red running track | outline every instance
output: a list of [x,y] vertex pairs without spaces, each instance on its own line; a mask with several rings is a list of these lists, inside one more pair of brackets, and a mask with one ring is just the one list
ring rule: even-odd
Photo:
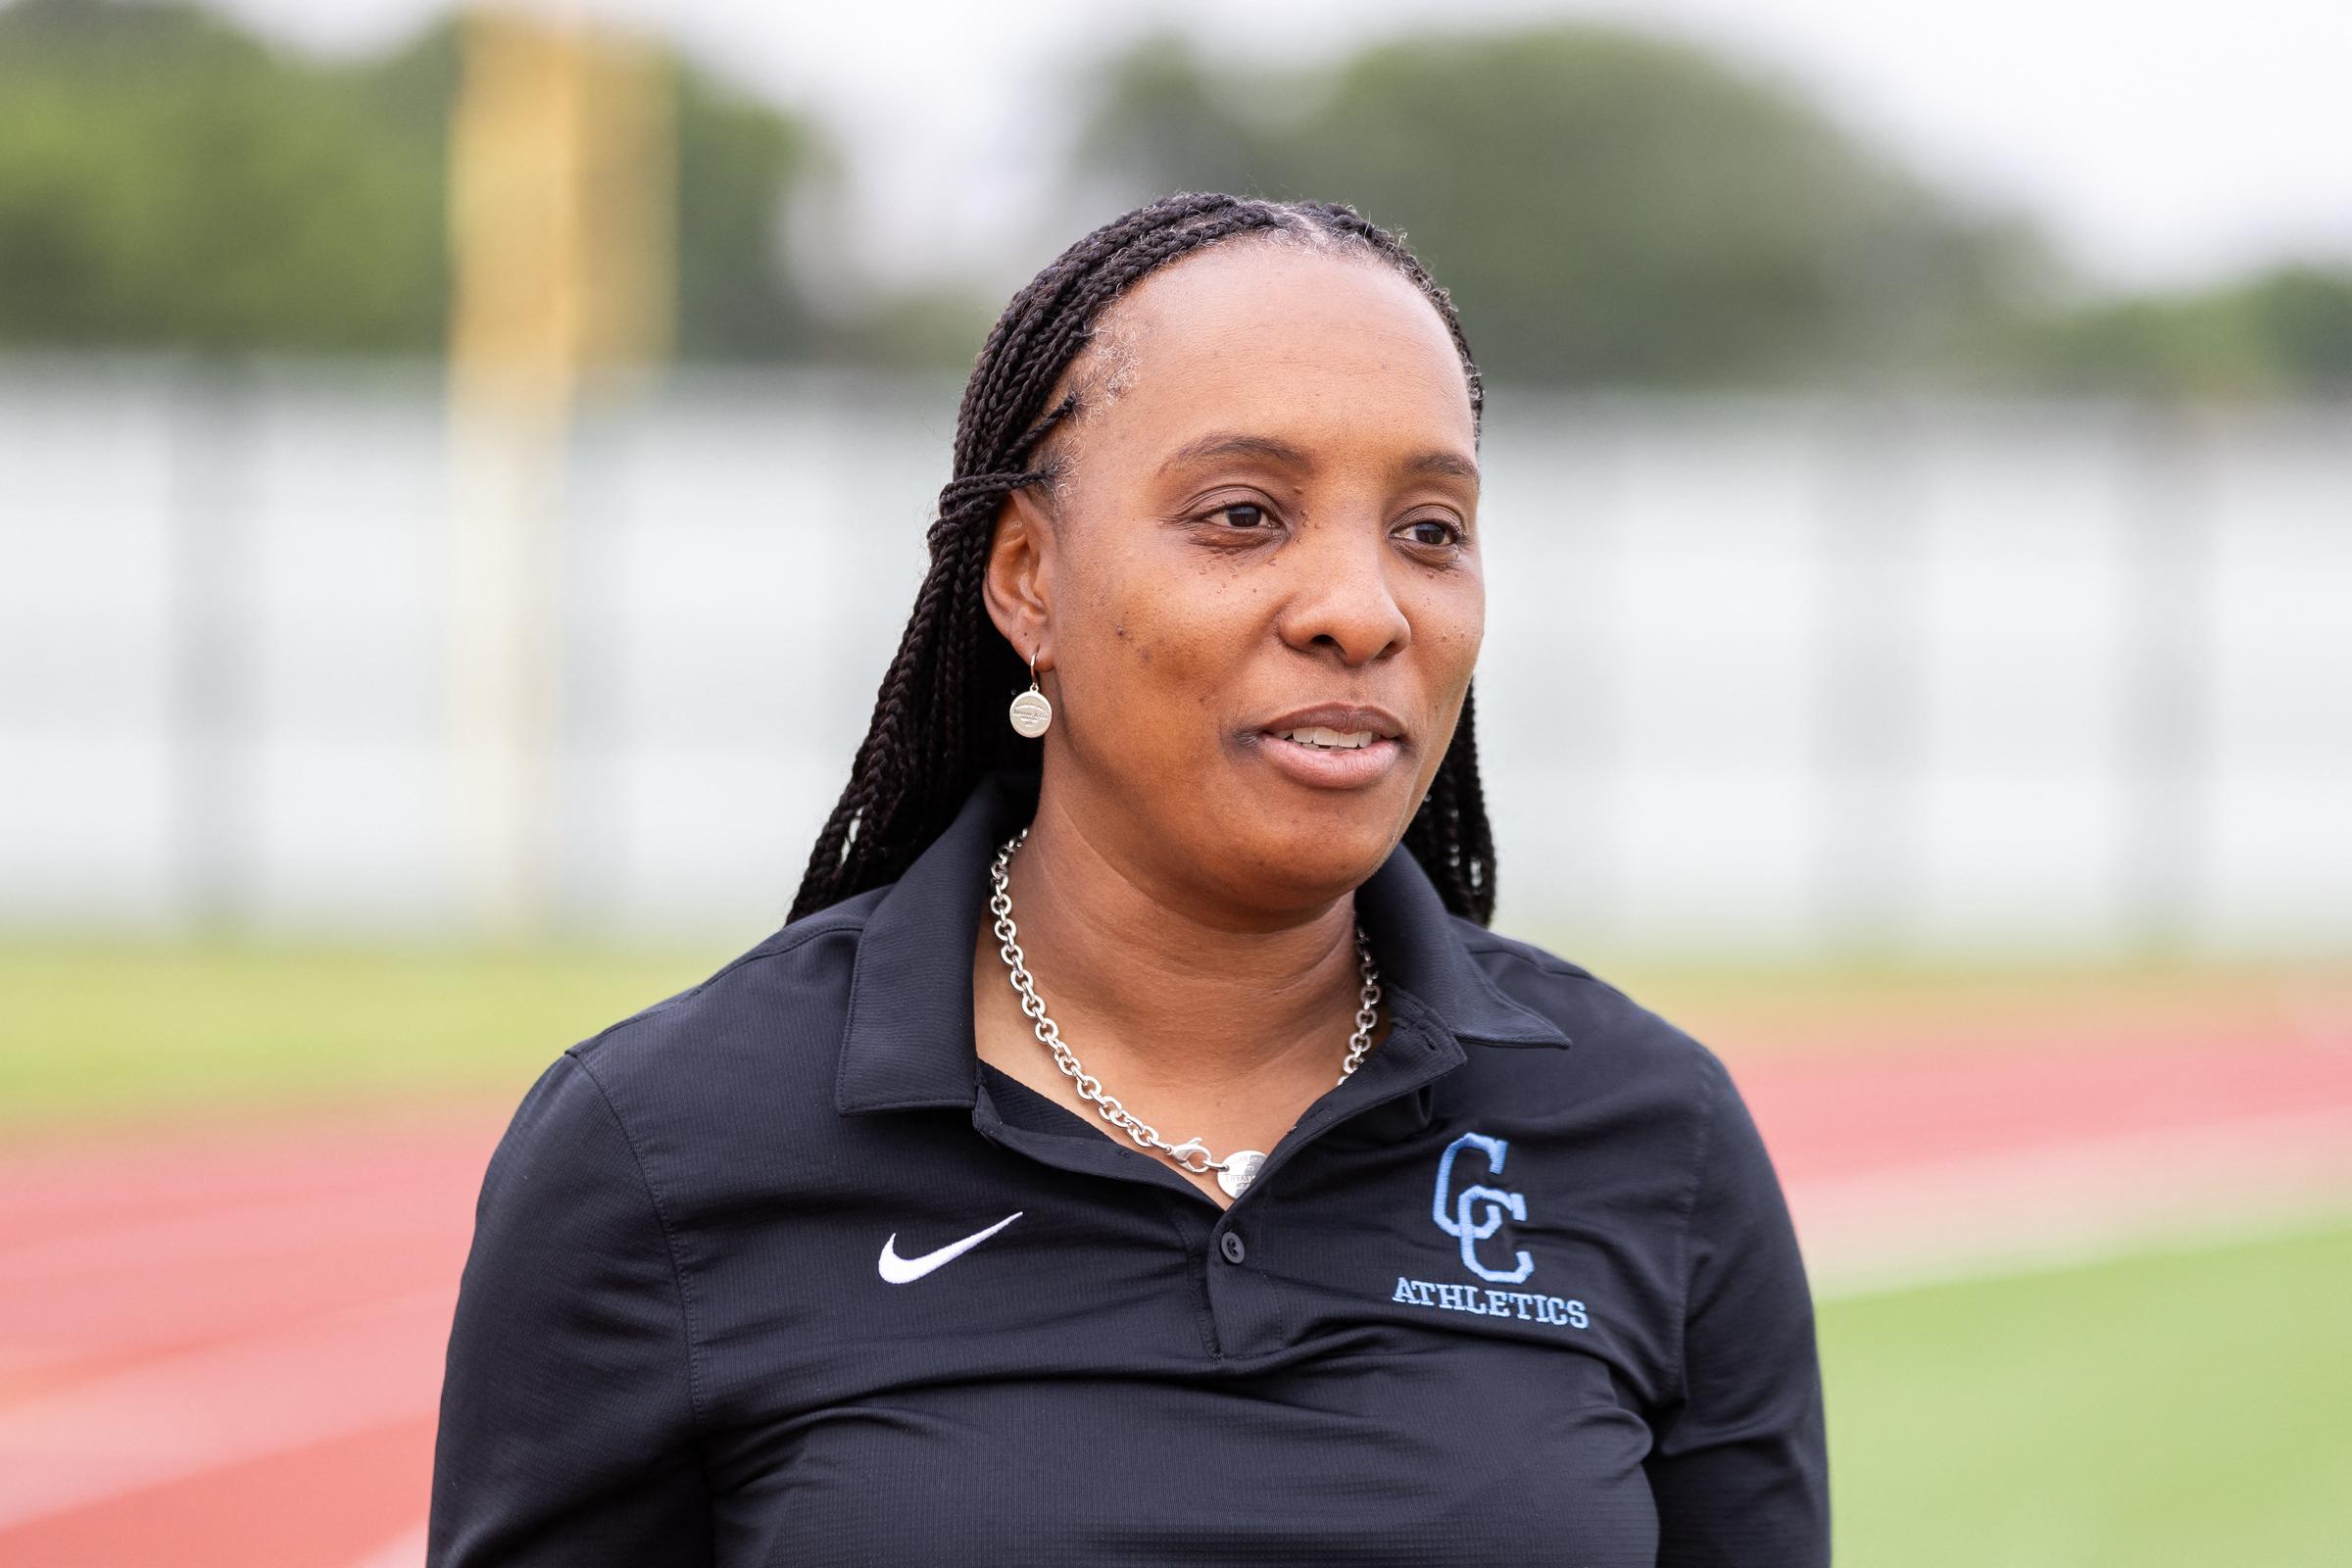
[[[442,1358],[483,1167],[512,1105],[80,1138],[0,1157],[0,1568],[170,1564],[183,1568],[417,1568]],[[2352,1208],[2352,1037],[2332,1027],[2057,1054],[1911,1051],[1735,1065],[1789,1193],[1810,1267],[1823,1290],[2088,1247],[2187,1220],[2234,1220],[2315,1203]]]

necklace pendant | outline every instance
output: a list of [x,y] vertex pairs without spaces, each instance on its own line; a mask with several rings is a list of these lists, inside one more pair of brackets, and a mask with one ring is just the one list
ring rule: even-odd
[[1228,1156],[1225,1166],[1217,1172],[1217,1184],[1230,1197],[1238,1199],[1250,1183],[1265,1157],[1264,1152],[1244,1149]]

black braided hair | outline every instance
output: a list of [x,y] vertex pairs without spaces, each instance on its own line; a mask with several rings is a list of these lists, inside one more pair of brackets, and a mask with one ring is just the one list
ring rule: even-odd
[[[1396,237],[1343,204],[1271,201],[1214,193],[1179,193],[1133,210],[1079,239],[1014,296],[987,337],[963,393],[956,436],[953,472],[927,535],[930,564],[897,653],[882,680],[867,735],[856,753],[849,782],[815,844],[789,917],[793,920],[899,877],[953,818],[983,773],[999,767],[1034,770],[1034,745],[1009,728],[1003,707],[1029,680],[1026,666],[985,612],[982,586],[997,519],[1010,490],[1053,481],[1053,463],[1033,464],[1046,437],[1080,410],[1079,392],[1045,403],[1089,340],[1105,308],[1147,273],[1233,236],[1254,234],[1359,250],[1393,267],[1417,286],[1445,320],[1464,367],[1475,430],[1483,413],[1483,384],[1449,297]],[[1451,744],[1403,838],[1452,911],[1487,925],[1494,907],[1494,854],[1476,761],[1472,695],[1466,691]]]

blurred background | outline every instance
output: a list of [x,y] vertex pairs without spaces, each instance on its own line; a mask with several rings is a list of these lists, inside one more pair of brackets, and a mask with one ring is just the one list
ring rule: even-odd
[[1490,622],[1478,682],[1503,928],[1586,964],[1698,1035],[1732,1064],[1776,1154],[1821,1298],[1840,1560],[1865,1563],[2334,1562],[2352,1523],[2352,1360],[2338,1307],[2352,1282],[2352,14],[2330,0],[2140,7],[1992,0],[1947,16],[1836,0],[919,5],[877,15],[682,0],[455,10],[423,0],[17,1],[0,7],[0,1562],[417,1563],[440,1356],[484,1158],[523,1089],[564,1047],[698,979],[780,924],[912,601],[964,372],[1003,301],[1079,232],[1171,188],[1343,199],[1404,235],[1453,296],[1486,377]]

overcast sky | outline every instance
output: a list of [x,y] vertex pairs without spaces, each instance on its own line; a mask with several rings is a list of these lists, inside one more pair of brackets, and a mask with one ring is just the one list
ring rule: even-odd
[[[803,0],[567,0],[586,9],[666,27],[699,57],[823,119],[852,161],[855,208],[843,267],[906,279],[981,260],[1018,279],[1045,259],[1013,244],[1038,215],[1093,61],[1142,31],[1173,26],[1216,54],[1320,59],[1412,24],[1572,16],[1615,19],[1696,38],[1797,80],[1845,123],[1948,189],[2035,218],[2094,278],[2127,285],[2195,282],[2290,255],[2352,260],[2352,0],[1969,0],[1965,6],[1860,0],[1037,0],[810,4]],[[277,32],[329,48],[379,43],[445,8],[436,0],[215,0]]]

